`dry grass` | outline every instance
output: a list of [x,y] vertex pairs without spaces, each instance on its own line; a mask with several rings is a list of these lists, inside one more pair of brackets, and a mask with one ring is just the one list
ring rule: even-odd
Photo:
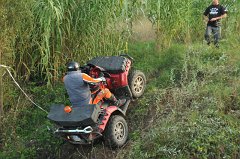
[[156,33],[155,29],[152,24],[146,17],[143,17],[138,19],[134,21],[133,20],[132,27],[132,35],[131,39],[134,41],[138,41],[142,42],[149,41],[154,41],[156,38]]

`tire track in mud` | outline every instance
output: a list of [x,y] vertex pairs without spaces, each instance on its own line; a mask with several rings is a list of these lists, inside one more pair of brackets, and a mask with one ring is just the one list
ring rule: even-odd
[[62,151],[59,157],[59,159],[74,159],[78,158],[85,159],[104,159],[115,158],[116,154],[117,154],[117,150],[112,150],[107,147],[102,142],[99,143],[90,145],[73,145],[69,143],[66,143],[62,146],[61,151]]

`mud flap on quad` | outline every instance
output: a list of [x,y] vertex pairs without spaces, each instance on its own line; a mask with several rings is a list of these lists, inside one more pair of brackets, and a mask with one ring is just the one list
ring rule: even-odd
[[125,116],[126,114],[126,112],[131,101],[132,100],[128,99],[123,106],[120,107],[120,108],[122,111]]
[[114,95],[119,98],[128,98],[132,99],[132,93],[128,85],[127,86],[121,87],[115,89],[111,89],[111,93],[112,91]]

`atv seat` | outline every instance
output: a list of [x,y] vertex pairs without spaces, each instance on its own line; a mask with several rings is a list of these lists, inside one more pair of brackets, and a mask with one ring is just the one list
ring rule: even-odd
[[109,73],[118,74],[118,73],[122,73],[126,71],[126,67],[129,60],[129,59],[126,58],[122,56],[101,56],[103,57],[98,57],[94,58],[87,62],[88,65],[91,65],[98,66],[104,69]]

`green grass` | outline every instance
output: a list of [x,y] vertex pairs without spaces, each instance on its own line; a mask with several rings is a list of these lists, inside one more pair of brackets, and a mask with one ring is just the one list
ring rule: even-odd
[[[162,70],[166,69],[167,74],[172,76],[166,76],[166,79],[161,78],[161,73],[149,82],[146,93],[130,111],[129,121],[135,120],[134,124],[130,125],[132,131],[130,135],[130,144],[127,150],[120,151],[118,158],[216,158],[239,158],[239,134],[240,130],[239,123],[239,114],[240,110],[239,105],[240,100],[239,97],[239,65],[237,60],[232,59],[240,56],[235,53],[235,48],[227,49],[227,44],[222,44],[222,49],[218,50],[212,47],[207,47],[201,44],[195,44],[190,46],[182,46],[178,47],[174,46],[166,51],[165,56],[161,55],[166,61],[162,61],[159,65],[156,64],[152,66],[160,66]],[[169,53],[175,52],[178,56],[183,58],[175,63],[172,57],[173,65],[178,67],[172,67],[168,60]],[[168,80],[168,85],[162,86],[160,85]],[[177,74],[170,70],[178,68]],[[139,57],[141,53],[139,50]]]
[[[1,123],[1,143],[5,144],[1,148],[0,158],[23,158],[21,159],[30,158],[37,158],[39,155],[45,158],[44,156],[48,157],[55,156],[60,149],[60,145],[63,141],[56,137],[49,131],[47,127],[51,127],[53,126],[47,118],[47,114],[28,102],[19,90],[14,93],[16,94],[12,94],[13,101],[19,96],[19,99],[16,104],[14,109],[10,107],[10,110],[4,110],[8,112],[4,117]],[[35,94],[30,97],[36,102],[36,103],[49,112],[51,104],[56,103],[63,103],[67,104],[68,100],[66,96],[65,90],[62,83],[57,84],[57,86],[53,89],[49,88],[45,85],[36,87],[35,83],[28,83],[28,85],[21,85],[27,90],[28,94]],[[9,101],[9,105],[12,102],[12,101]]]
[[[219,50],[200,44],[196,44],[188,46],[177,44],[163,51],[158,51],[154,42],[136,42],[129,45],[129,54],[135,59],[134,66],[138,69],[142,70],[147,76],[147,89],[145,95],[132,104],[128,112],[127,118],[130,128],[130,143],[127,149],[121,150],[118,154],[118,158],[212,158],[237,158],[239,155],[239,134],[240,130],[239,126],[240,109],[239,105],[240,101],[239,95],[240,91],[239,80],[239,63],[236,59],[240,56],[234,51],[239,48],[226,49],[227,44],[222,44],[223,48]],[[18,105],[13,111],[9,105],[9,113],[4,119],[4,129],[1,130],[1,135],[3,146],[0,155],[1,158],[33,158],[39,155],[47,155],[57,156],[62,151],[61,146],[62,141],[52,136],[47,130],[47,126],[52,126],[45,114],[26,101],[19,91],[14,91],[8,98],[14,100],[20,98]],[[29,83],[27,88],[29,94],[33,94],[32,98],[45,109],[49,110],[51,103],[67,103],[68,99],[65,95],[65,91],[62,83],[58,83],[50,89],[46,85],[38,86],[34,83]]]
[[[213,47],[207,47],[203,44],[196,44],[189,46],[178,44],[173,45],[170,48],[160,51],[154,42],[136,42],[129,44],[129,53],[134,59],[134,67],[143,71],[147,76],[147,89],[144,97],[137,100],[127,113],[132,115],[127,117],[130,122],[130,145],[127,151],[118,157],[127,158],[126,154],[129,154],[128,158],[189,158],[193,157],[202,158],[220,157],[233,158],[238,155],[238,140],[240,109],[239,105],[240,101],[238,95],[240,91],[239,82],[239,64],[238,60],[239,56],[236,51],[239,47],[228,48],[228,41],[222,44],[221,49],[217,50]],[[3,146],[0,156],[3,158],[33,158],[44,151],[51,153],[54,155],[61,151],[61,140],[54,138],[47,130],[47,126],[51,126],[44,113],[39,110],[26,101],[19,91],[15,91],[7,96],[10,100],[4,104],[9,105],[8,114],[3,121],[5,124],[1,134]],[[34,83],[28,83],[27,89],[29,94],[33,94],[32,98],[45,109],[49,110],[51,103],[67,103],[68,99],[65,95],[65,91],[62,83],[58,83],[52,88],[48,88],[46,85],[38,86]],[[11,100],[16,100],[18,106],[14,109],[11,107]]]
[[[170,84],[170,81],[171,71],[175,71],[176,72],[180,70],[178,70],[181,65],[182,67],[184,54],[178,52],[184,52],[185,48],[181,45],[175,45],[172,47],[162,52],[157,49],[156,43],[152,42],[136,42],[134,43],[129,45],[129,55],[130,55],[134,58],[135,64],[134,62],[134,67],[141,70],[148,76],[148,80],[153,84],[150,85],[156,84],[153,86],[160,88],[161,88],[165,87]],[[160,79],[161,80],[155,81],[156,77]],[[162,82],[157,82],[160,81]]]
[[[44,109],[49,110],[50,103],[68,103],[62,83],[57,83],[65,70],[65,64],[70,60],[77,60],[82,64],[94,56],[107,55],[116,55],[126,52],[135,58],[134,66],[143,71],[147,76],[147,88],[145,96],[137,100],[135,107],[130,110],[128,118],[131,127],[129,148],[118,156],[124,158],[239,158],[239,136],[240,100],[239,95],[240,91],[239,84],[240,67],[239,44],[239,5],[240,1],[225,0],[220,2],[224,5],[229,5],[229,17],[223,20],[223,38],[220,44],[220,49],[216,50],[213,46],[208,47],[202,43],[204,28],[201,19],[202,13],[209,1],[195,1],[185,0],[181,1],[157,0],[137,2],[124,0],[114,2],[109,0],[77,1],[41,0],[37,1],[31,0],[1,0],[0,7],[0,26],[1,30],[0,37],[0,63],[12,66],[18,80],[36,102],[40,104]],[[0,119],[0,158],[34,158],[40,154],[49,157],[47,153],[51,153],[53,158],[57,156],[61,150],[61,141],[51,136],[47,131],[46,126],[51,124],[46,118],[45,114],[30,104],[17,88],[12,83],[10,78],[6,75],[0,77],[4,79],[2,84],[5,116]],[[131,42],[127,40],[131,33],[131,23],[143,15],[151,21],[157,36],[156,41],[148,42]],[[5,73],[1,69],[0,73]]]

